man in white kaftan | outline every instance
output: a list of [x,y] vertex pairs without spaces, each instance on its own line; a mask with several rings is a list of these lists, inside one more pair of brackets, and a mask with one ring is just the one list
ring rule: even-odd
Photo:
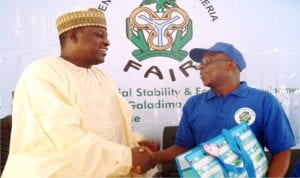
[[[72,60],[79,59],[80,53],[72,57],[68,51],[62,53],[61,57],[50,57],[36,61],[29,65],[22,75],[16,87],[13,104],[12,119],[12,128],[10,150],[9,156],[2,177],[6,178],[17,178],[21,177],[40,178],[73,178],[112,177],[130,176],[133,163],[133,155],[132,148],[138,146],[136,137],[131,128],[131,107],[118,92],[117,88],[110,78],[97,67],[90,65],[83,67]],[[94,33],[98,33],[98,27],[88,28],[88,33],[82,32],[71,33],[75,39],[76,43],[81,40],[78,34],[85,37]],[[99,44],[109,45],[101,39]]]

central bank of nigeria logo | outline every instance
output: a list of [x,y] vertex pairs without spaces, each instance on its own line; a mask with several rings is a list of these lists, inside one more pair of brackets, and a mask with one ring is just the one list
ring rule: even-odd
[[172,58],[178,61],[182,61],[188,54],[188,52],[181,49],[192,39],[192,22],[189,17],[187,13],[176,4],[175,0],[144,0],[139,7],[134,10],[126,20],[126,29],[127,37],[138,49],[134,50],[132,54],[138,61],[142,61],[149,58],[154,57],[160,56]]

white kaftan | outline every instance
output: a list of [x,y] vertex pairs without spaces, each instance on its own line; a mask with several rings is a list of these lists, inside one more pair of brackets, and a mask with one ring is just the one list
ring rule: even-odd
[[127,102],[122,98],[117,89],[109,77],[96,67],[92,67],[88,69],[78,67],[58,57],[50,57],[34,62],[25,70],[18,83],[15,91],[12,114],[13,118],[11,139],[10,152],[2,177],[7,178],[83,178],[96,177],[100,178],[114,176],[118,177],[129,175],[132,161],[130,147],[137,146],[133,138],[131,126],[131,109]]

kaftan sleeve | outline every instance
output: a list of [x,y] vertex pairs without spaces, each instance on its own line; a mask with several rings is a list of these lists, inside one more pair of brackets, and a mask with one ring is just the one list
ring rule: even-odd
[[66,177],[105,177],[110,176],[125,175],[129,173],[131,166],[131,148],[102,139],[94,134],[89,132],[85,129],[81,112],[71,95],[73,89],[68,85],[69,79],[63,75],[60,70],[65,70],[43,63],[37,62],[29,67],[24,73],[19,82],[16,89],[13,105],[13,126],[12,131],[11,154],[9,158],[5,177]]

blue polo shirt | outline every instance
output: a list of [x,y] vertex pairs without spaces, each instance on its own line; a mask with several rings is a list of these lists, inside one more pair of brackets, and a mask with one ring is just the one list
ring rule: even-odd
[[291,127],[287,117],[282,107],[276,98],[271,93],[253,88],[247,86],[247,82],[241,82],[241,85],[234,91],[223,98],[219,97],[216,93],[211,90],[207,92],[190,97],[183,108],[183,112],[176,136],[175,144],[179,146],[185,147],[190,149],[220,134],[223,129],[229,129],[242,122],[248,122],[252,130],[263,147],[266,147],[273,154],[275,154],[295,146],[295,141]]

